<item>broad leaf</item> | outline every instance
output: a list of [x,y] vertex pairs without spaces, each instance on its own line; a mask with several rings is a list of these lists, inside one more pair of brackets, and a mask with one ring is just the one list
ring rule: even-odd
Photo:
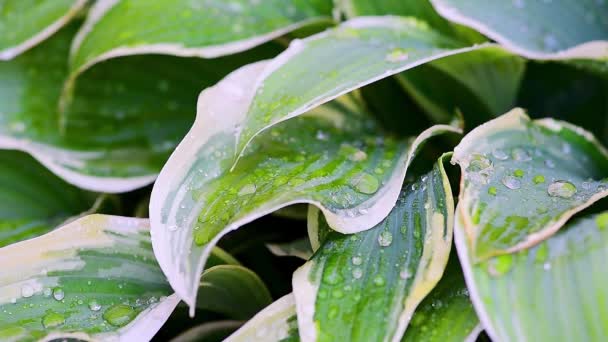
[[544,1],[520,0],[507,1],[501,0],[431,0],[437,11],[447,19],[475,29],[501,44],[509,50],[529,58],[537,59],[604,58],[608,57],[608,3],[601,0],[582,0],[572,1],[566,0]]
[[442,278],[436,286],[417,308],[401,342],[417,342],[421,341],[438,342],[474,342],[482,329],[471,301],[469,295],[461,269],[459,265],[457,256],[453,252]]
[[83,74],[75,90],[74,99],[61,116],[57,109],[63,81],[67,74],[67,59],[70,42],[76,29],[72,24],[44,43],[13,60],[0,63],[0,113],[0,147],[24,150],[38,158],[45,166],[69,182],[83,188],[107,192],[119,192],[131,190],[152,182],[179,140],[183,138],[194,118],[194,105],[200,88],[217,81],[230,71],[243,63],[274,55],[279,49],[267,46],[254,50],[251,55],[239,55],[211,60],[151,55],[116,59],[103,63]]
[[473,263],[471,247],[467,240],[462,218],[457,219],[455,231],[457,248],[474,305],[489,336],[495,341],[584,341],[603,341],[608,334],[608,294],[605,285],[608,281],[608,269],[605,262],[608,251],[608,212],[571,221],[556,234],[530,249],[499,256],[477,264]]
[[222,341],[241,326],[243,323],[240,321],[225,320],[223,321],[218,321],[208,322],[189,329],[182,333],[178,336],[170,340],[170,342],[218,342]]
[[272,303],[272,299],[268,290],[260,278],[252,271],[244,267],[236,265],[218,265],[206,269],[201,278],[197,302],[197,308],[211,311],[221,313],[230,318],[237,319],[247,319],[251,317],[261,309]]
[[608,173],[608,153],[591,134],[575,126],[551,119],[532,121],[519,108],[514,110],[471,131],[454,150],[453,162],[460,164],[462,176],[459,206],[464,220],[467,237],[472,245],[472,253],[474,261],[481,261],[491,256],[519,250],[533,245],[553,234],[574,214],[608,194],[605,178]]
[[229,2],[221,0],[156,0],[152,6],[148,0],[102,0],[96,2],[72,46],[71,65],[72,71],[81,71],[93,64],[114,57],[139,54],[167,54],[179,56],[194,56],[212,58],[244,51],[303,26],[322,22],[331,23],[332,0],[253,0],[236,0]]
[[259,313],[233,334],[226,339],[225,342],[244,342],[248,341],[267,342],[294,342],[299,341],[297,323],[295,302],[293,294],[288,294],[272,304]]
[[[372,229],[352,235],[345,235],[335,232],[329,232],[311,260],[294,272],[293,284],[300,336],[303,341],[377,341],[400,340],[416,307],[440,279],[448,259],[452,240],[453,210],[453,200],[447,177],[443,169],[443,164],[440,160],[433,170],[415,182],[404,187],[397,203],[388,216]],[[310,215],[317,218],[319,228],[328,231],[329,227],[321,215]]]
[[174,295],[155,259],[150,241],[148,221],[121,217],[90,215],[73,222],[43,236],[8,246],[0,249],[0,310],[3,314],[0,323],[0,339],[26,341],[67,337],[87,339],[149,340],[163,324],[180,300]]
[[96,194],[85,192],[66,183],[46,169],[30,156],[22,152],[7,150],[0,150],[0,213],[0,247],[47,233],[69,218],[80,214],[90,209],[94,205]]
[[11,59],[38,44],[53,34],[68,22],[81,10],[86,3],[86,0],[3,0],[0,4],[0,60],[6,60]]
[[308,260],[313,253],[310,242],[308,238],[302,238],[286,243],[267,244],[268,249],[276,256],[291,256],[299,258],[304,260]]

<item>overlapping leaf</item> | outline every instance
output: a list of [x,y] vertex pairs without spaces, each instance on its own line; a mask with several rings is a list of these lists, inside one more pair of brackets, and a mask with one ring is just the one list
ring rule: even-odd
[[226,73],[242,64],[273,55],[279,50],[270,46],[262,47],[249,54],[210,60],[164,56],[136,56],[108,61],[83,74],[75,90],[73,101],[60,116],[57,107],[64,79],[67,75],[67,60],[69,44],[77,27],[69,26],[39,46],[13,60],[0,63],[0,113],[0,147],[24,150],[32,154],[51,170],[69,182],[88,189],[109,192],[127,191],[152,182],[169,155],[190,126],[194,118],[194,106],[199,89],[222,78]]
[[577,127],[551,119],[532,121],[519,108],[472,130],[455,149],[453,161],[460,164],[463,173],[459,204],[467,237],[470,241],[473,260],[480,261],[492,256],[521,249],[535,244],[556,232],[572,215],[608,194],[605,177],[608,173],[608,153],[595,139],[592,135]]
[[529,58],[542,59],[591,58],[608,58],[608,2],[593,0],[580,0],[576,1],[562,0],[547,1],[515,0],[511,1],[495,0],[431,0],[437,11],[447,19],[473,28],[493,39],[509,50]]
[[397,203],[388,216],[372,229],[352,235],[344,235],[331,231],[322,215],[310,214],[311,218],[318,220],[316,229],[328,232],[312,259],[294,273],[293,285],[297,308],[300,337],[304,341],[333,341],[337,340],[366,341],[400,340],[416,307],[440,279],[448,259],[452,236],[453,201],[448,181],[441,160],[433,170],[415,182],[404,187]]
[[169,54],[179,56],[194,56],[213,58],[244,51],[306,25],[321,22],[331,23],[332,0],[314,0],[310,1],[294,0],[235,0],[228,2],[221,0],[166,0],[156,1],[152,4],[145,0],[101,0],[96,2],[72,47],[71,68],[74,73],[105,59],[121,56],[140,54]]
[[297,324],[295,303],[293,294],[288,294],[272,304],[259,313],[233,334],[224,341],[229,342],[237,342],[244,341],[275,342],[279,341],[286,342],[292,342],[299,341]]
[[90,209],[94,204],[96,195],[76,188],[63,181],[47,170],[30,156],[22,152],[1,149],[0,154],[0,214],[0,247],[41,235],[53,229],[70,217],[78,215]]
[[0,60],[7,60],[13,58],[34,46],[50,36],[57,31],[76,15],[83,7],[87,0],[5,0],[0,5]]
[[162,325],[179,301],[172,291],[154,257],[149,235],[149,226],[147,220],[97,215],[89,215],[40,237],[8,246],[0,249],[0,267],[2,271],[0,278],[0,311],[2,315],[0,322],[0,340],[29,341],[65,337],[109,339],[113,338],[126,341],[150,339]]
[[219,321],[207,322],[187,330],[171,340],[171,342],[216,342],[222,341],[242,325],[242,321],[223,320],[225,321]]
[[605,285],[608,272],[606,261],[608,253],[608,212],[592,215],[570,222],[557,233],[532,248],[492,258],[482,263],[475,264],[471,247],[467,239],[461,212],[457,219],[455,234],[459,254],[473,302],[486,331],[493,340],[542,341],[546,340],[561,341],[583,340],[602,341],[608,333],[608,296]]

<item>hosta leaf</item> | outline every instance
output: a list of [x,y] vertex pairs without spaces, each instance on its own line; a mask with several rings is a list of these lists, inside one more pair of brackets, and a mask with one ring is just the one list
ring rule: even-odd
[[463,113],[467,127],[473,127],[497,116],[512,108],[515,103],[525,67],[525,60],[506,51],[501,48],[494,47],[451,56],[434,61],[397,75],[397,79],[420,106],[425,109],[429,116],[436,122],[448,122],[458,110]]
[[280,256],[292,256],[297,257],[304,260],[308,260],[313,253],[310,242],[308,238],[301,238],[287,243],[267,244],[268,249],[275,255]]
[[272,303],[272,299],[268,290],[260,278],[252,271],[244,267],[236,265],[219,265],[207,269],[203,274],[200,281],[199,294],[197,298],[197,307],[215,312],[221,313],[230,318],[239,319],[248,319],[264,307]]
[[98,215],[90,215],[73,222],[43,236],[0,249],[0,311],[2,315],[0,322],[0,339],[25,341],[66,337],[146,341],[150,339],[163,324],[180,300],[174,295],[155,259],[150,241],[148,220]]
[[223,320],[225,321],[217,321],[205,323],[189,329],[172,339],[171,342],[218,342],[222,341],[243,324],[241,321]]
[[236,155],[238,131],[249,131],[248,115],[244,118],[247,102],[243,98],[267,67],[269,62],[261,62],[241,68],[227,77],[217,85],[204,91],[199,99],[197,120],[190,132],[168,161],[153,189],[150,213],[154,228],[153,241],[159,262],[177,293],[190,305],[194,303],[200,275],[210,249],[222,236],[244,224],[282,207],[296,203],[312,203],[321,207],[333,228],[347,233],[370,228],[384,217],[398,196],[399,189],[409,163],[420,144],[433,135],[458,130],[450,126],[435,126],[423,132],[414,142],[385,136],[361,109],[357,97],[343,97],[338,101],[317,109],[305,117],[293,119],[265,131],[249,146],[236,166],[231,170]]
[[95,201],[95,194],[83,191],[68,184],[47,170],[30,156],[22,152],[7,150],[0,150],[0,213],[0,247],[41,235],[53,229],[68,218],[82,213],[90,209]]
[[179,56],[195,56],[212,58],[244,51],[303,26],[321,22],[331,23],[332,0],[266,0],[262,1],[236,0],[229,2],[221,0],[164,0],[156,1],[152,4],[146,0],[99,0],[92,8],[87,20],[76,38],[72,47],[71,66],[72,71],[80,70],[100,61],[119,56],[142,54],[169,54]]
[[529,58],[540,59],[589,58],[608,58],[608,2],[591,0],[570,1],[566,0],[544,1],[520,0],[507,1],[499,0],[431,0],[437,11],[447,19],[473,28],[493,39],[509,50]]
[[606,266],[608,251],[608,212],[571,221],[557,233],[532,248],[492,258],[482,263],[474,264],[471,251],[461,217],[457,221],[455,231],[457,248],[474,305],[487,332],[494,341],[570,341],[574,340],[589,341],[603,341],[608,334],[608,296],[606,289],[608,270]]
[[[433,170],[415,182],[404,187],[397,203],[388,216],[372,229],[352,235],[345,235],[335,232],[329,232],[311,260],[294,272],[293,285],[296,302],[300,337],[304,341],[396,341],[400,340],[416,307],[441,278],[448,259],[452,240],[453,202],[448,180],[440,160]],[[327,224],[321,215],[316,215],[319,220],[317,224],[327,230]]]
[[254,50],[257,55],[239,55],[211,60],[152,55],[115,59],[99,65],[83,74],[75,90],[73,101],[62,117],[57,110],[63,81],[67,74],[67,59],[70,42],[77,27],[72,25],[37,47],[13,60],[0,63],[0,124],[0,147],[18,149],[28,152],[37,158],[48,168],[69,182],[88,189],[107,192],[128,191],[152,182],[177,143],[184,135],[194,119],[193,107],[200,88],[216,82],[232,69],[261,57],[271,57],[278,49],[265,47]]
[[404,342],[418,342],[422,341],[437,342],[474,342],[482,329],[471,301],[456,254],[452,254],[441,280],[431,292],[420,304],[417,308],[402,340]]
[[472,245],[472,256],[475,261],[481,261],[491,256],[511,252],[534,245],[556,232],[572,215],[608,194],[605,178],[608,173],[608,153],[591,134],[573,125],[551,119],[532,121],[519,108],[514,110],[471,131],[454,150],[453,162],[460,164],[463,174],[459,203],[465,224],[466,234]]
[[0,60],[7,60],[15,57],[39,43],[53,34],[63,26],[82,9],[87,0],[3,0],[0,4]]
[[299,341],[296,313],[296,308],[293,294],[288,294],[276,301],[260,312],[242,327],[224,341],[227,342],[244,342],[248,341],[269,342],[294,342]]

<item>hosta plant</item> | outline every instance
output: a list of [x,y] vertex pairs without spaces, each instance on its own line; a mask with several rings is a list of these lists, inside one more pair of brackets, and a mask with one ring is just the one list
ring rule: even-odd
[[604,341],[608,336],[608,208],[604,199],[608,194],[608,9],[608,2],[593,0],[400,0],[0,0],[0,340],[171,341]]

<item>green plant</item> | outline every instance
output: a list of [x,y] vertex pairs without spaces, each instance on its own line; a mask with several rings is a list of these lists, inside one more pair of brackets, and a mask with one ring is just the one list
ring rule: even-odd
[[92,340],[259,341],[457,341],[489,338],[496,341],[603,340],[608,334],[607,290],[608,214],[604,198],[608,191],[608,101],[608,1],[459,0],[171,0],[0,0],[0,277],[0,340],[21,341],[69,338]]

